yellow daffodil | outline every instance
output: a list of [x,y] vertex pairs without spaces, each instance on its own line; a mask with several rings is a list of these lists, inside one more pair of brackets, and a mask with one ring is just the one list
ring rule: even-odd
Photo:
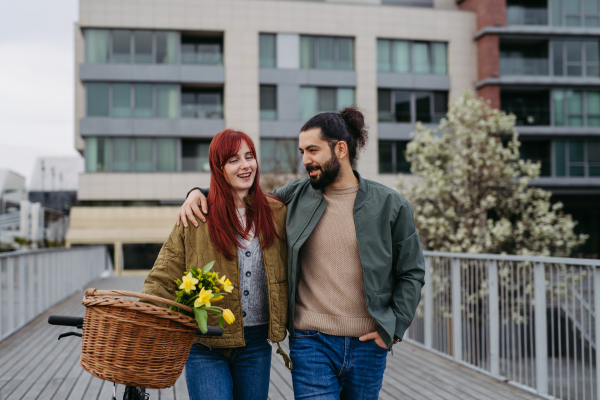
[[225,274],[223,277],[219,279],[219,281],[221,285],[221,289],[226,292],[229,293],[231,293],[233,289],[233,287],[231,282],[228,278],[227,280]]
[[213,290],[205,290],[203,287],[198,297],[195,301],[194,303],[194,307],[198,308],[203,306],[210,307],[210,301],[213,296],[212,291]]
[[223,317],[228,324],[232,324],[235,320],[235,318],[233,314],[230,309],[224,309],[222,315]]
[[183,289],[185,292],[189,294],[192,290],[196,290],[196,286],[194,285],[198,284],[199,280],[193,277],[192,273],[187,273],[187,274],[183,276],[182,282],[180,286],[179,285],[179,289]]
[[216,296],[211,299],[211,302],[215,302],[223,299],[225,297],[221,295],[214,295]]

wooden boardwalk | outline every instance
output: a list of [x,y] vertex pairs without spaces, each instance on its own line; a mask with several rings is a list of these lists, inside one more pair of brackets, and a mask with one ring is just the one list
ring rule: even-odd
[[[69,400],[107,400],[111,398],[112,384],[93,377],[82,369],[79,364],[80,338],[70,337],[57,341],[57,336],[70,328],[47,325],[47,316],[52,314],[82,316],[85,308],[81,305],[82,291],[59,304],[0,344],[0,400],[14,399]],[[415,399],[470,400],[490,399],[495,400],[510,399],[514,400],[537,399],[536,397],[414,346],[404,343],[396,346],[393,356],[389,356],[380,399],[391,400]],[[282,358],[273,351],[273,358],[269,396],[270,400],[293,399],[293,395],[290,372],[284,367]],[[141,291],[143,277],[135,276],[103,279],[91,285],[96,288]],[[189,400],[184,373],[173,388],[148,391],[152,400]],[[121,394],[124,388],[119,384]],[[287,350],[287,342],[283,347]]]

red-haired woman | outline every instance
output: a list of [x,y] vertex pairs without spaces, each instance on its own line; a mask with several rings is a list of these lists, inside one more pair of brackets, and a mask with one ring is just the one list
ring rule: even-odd
[[[287,319],[287,299],[286,242],[285,229],[286,207],[278,201],[264,194],[259,185],[259,171],[254,144],[245,133],[228,129],[217,134],[212,141],[209,151],[211,181],[208,202],[211,210],[206,222],[187,229],[176,225],[161,250],[154,266],[144,283],[143,292],[174,300],[177,287],[174,282],[191,266],[199,268],[212,261],[216,261],[212,270],[229,279],[234,287],[233,292],[221,301],[220,307],[232,309],[236,321],[226,326],[222,337],[197,337],[186,364],[186,377],[190,399],[234,400],[267,400],[271,360],[271,347],[267,340],[277,344],[285,338]],[[218,316],[209,314],[208,325],[218,326]]]

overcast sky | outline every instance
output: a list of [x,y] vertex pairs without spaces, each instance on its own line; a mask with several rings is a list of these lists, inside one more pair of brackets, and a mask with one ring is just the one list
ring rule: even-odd
[[26,177],[29,185],[36,156],[74,156],[78,154],[74,147],[74,82],[74,48],[73,29],[78,17],[77,0],[62,0],[54,1],[44,0],[16,1],[0,0],[0,169],[9,169]]

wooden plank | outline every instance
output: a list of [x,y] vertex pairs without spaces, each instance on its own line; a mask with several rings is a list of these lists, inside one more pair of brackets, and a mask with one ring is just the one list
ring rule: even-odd
[[113,390],[113,382],[103,381],[103,384],[99,394],[97,398],[97,400],[109,400],[112,398]]
[[[169,388],[163,389],[160,389],[160,400],[175,400],[175,392],[173,387]],[[151,400],[155,400],[153,399],[151,398]],[[158,398],[155,399],[158,400]]]
[[65,400],[80,400],[84,399],[84,393],[86,392],[89,385],[93,377],[92,375],[84,371],[83,370],[79,377],[73,386],[68,398]]
[[[80,400],[97,399],[103,385],[105,381],[96,377],[92,377],[91,381],[85,393]],[[107,399],[102,399],[105,400],[109,400]]]
[[190,400],[189,397],[185,375],[185,367],[181,375],[176,382],[174,386],[174,389],[176,400]]

